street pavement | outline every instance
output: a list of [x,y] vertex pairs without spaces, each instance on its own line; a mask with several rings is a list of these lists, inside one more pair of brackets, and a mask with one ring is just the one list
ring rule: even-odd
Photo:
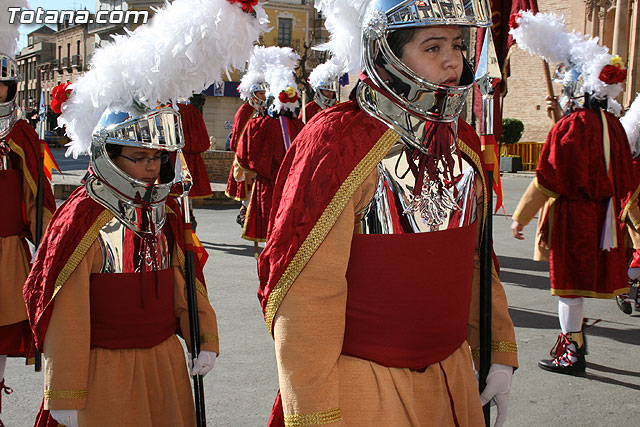
[[[546,358],[559,332],[557,317],[557,299],[549,294],[548,264],[532,261],[534,223],[525,229],[526,241],[512,239],[509,227],[512,222],[501,213],[494,216],[494,246],[501,265],[501,276],[509,299],[510,311],[516,327],[520,366],[513,378],[507,426],[637,426],[640,419],[640,352],[640,314],[623,315],[612,300],[586,300],[585,316],[603,321],[587,330],[590,353],[587,357],[587,376],[581,378],[548,373],[537,368],[538,359]],[[217,313],[221,340],[221,353],[212,372],[204,378],[208,426],[265,426],[277,391],[277,374],[272,341],[267,331],[256,295],[258,283],[252,242],[240,239],[240,228],[235,222],[237,208],[228,206],[211,209],[197,209],[198,234],[210,255],[205,271],[211,302]],[[32,425],[42,398],[42,376],[16,359],[10,359],[7,366],[6,383],[14,389],[14,394],[2,396],[2,419],[8,427]],[[534,174],[519,174],[503,175],[506,213],[509,217]],[[450,303],[456,304],[456,295],[451,294]]]

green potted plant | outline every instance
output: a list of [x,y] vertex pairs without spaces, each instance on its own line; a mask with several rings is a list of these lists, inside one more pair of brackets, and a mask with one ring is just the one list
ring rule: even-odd
[[[519,119],[509,118],[504,118],[502,121],[503,131],[499,142],[502,144],[514,144],[518,142],[522,136],[524,129],[524,125]],[[523,170],[522,160],[520,156],[507,155],[507,156],[500,156],[500,172],[517,172]]]

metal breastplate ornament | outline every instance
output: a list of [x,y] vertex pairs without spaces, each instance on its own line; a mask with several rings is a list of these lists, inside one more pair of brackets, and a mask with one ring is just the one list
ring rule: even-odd
[[9,146],[5,143],[4,139],[0,139],[0,170],[9,170],[11,169],[11,165],[9,157],[10,150]]
[[100,230],[98,239],[103,257],[103,262],[100,273],[135,273],[164,270],[171,267],[171,253],[165,234],[159,231],[156,235],[140,235],[129,228],[117,218],[113,218]]
[[444,188],[434,181],[424,182],[419,196],[413,195],[416,181],[412,173],[403,173],[409,169],[404,154],[404,144],[395,144],[386,157],[377,167],[377,186],[372,198],[364,209],[359,213],[361,234],[390,234],[427,232],[462,227],[473,223],[477,218],[477,191],[478,187],[477,174],[473,166],[462,156],[461,162],[456,164],[454,182],[450,188]]

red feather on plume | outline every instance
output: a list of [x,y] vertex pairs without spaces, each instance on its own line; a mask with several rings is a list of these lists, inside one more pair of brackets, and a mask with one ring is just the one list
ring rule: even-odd
[[258,1],[259,0],[226,0],[230,3],[239,3],[241,6],[243,11],[247,13],[253,13],[254,11],[253,6],[257,5]]
[[52,89],[51,96],[51,110],[57,114],[60,114],[62,105],[68,99],[70,94],[71,94],[72,90],[67,88],[72,84],[68,81],[58,85]]

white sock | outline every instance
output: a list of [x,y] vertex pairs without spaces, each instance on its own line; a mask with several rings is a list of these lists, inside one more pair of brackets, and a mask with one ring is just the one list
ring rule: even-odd
[[0,355],[0,382],[2,382],[4,378],[5,369],[6,365],[7,356],[5,355]]
[[563,333],[566,334],[572,332],[580,332],[582,328],[583,316],[583,304],[584,298],[581,297],[577,298],[566,298],[560,297],[558,303],[558,312],[560,324]]
[[[559,297],[558,308],[559,319],[562,331],[565,335],[572,332],[580,332],[582,328],[583,316],[583,298],[567,298]],[[578,352],[576,347],[572,342],[568,347],[568,349],[574,352]],[[578,358],[567,355],[571,362],[575,362]],[[561,364],[567,364],[564,360]]]

